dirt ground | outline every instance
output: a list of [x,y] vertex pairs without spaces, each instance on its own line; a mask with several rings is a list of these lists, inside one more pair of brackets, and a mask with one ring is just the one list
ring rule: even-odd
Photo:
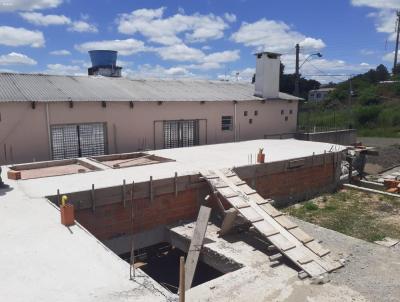
[[367,146],[372,146],[377,148],[379,152],[379,156],[367,156],[367,162],[365,170],[368,174],[377,174],[396,165],[400,165],[400,139],[392,138],[387,138],[359,137],[358,140]]
[[308,222],[319,225],[323,227],[337,231],[346,235],[372,242],[388,237],[400,239],[400,198],[385,196],[378,194],[367,193],[354,190],[343,189],[336,193],[324,195],[305,202],[299,203],[284,209],[286,213]]

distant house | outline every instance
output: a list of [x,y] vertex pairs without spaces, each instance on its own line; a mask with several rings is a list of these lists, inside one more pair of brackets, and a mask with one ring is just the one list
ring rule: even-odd
[[308,101],[315,101],[319,102],[320,101],[324,101],[329,93],[335,89],[336,88],[319,88],[321,89],[311,90],[309,92],[308,97]]

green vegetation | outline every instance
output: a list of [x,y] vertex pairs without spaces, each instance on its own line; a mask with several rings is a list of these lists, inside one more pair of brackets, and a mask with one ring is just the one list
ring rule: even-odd
[[400,210],[400,199],[388,197],[382,195],[365,193],[352,190],[343,190],[334,194],[322,196],[309,201],[291,206],[282,210],[285,212],[300,219],[340,232],[344,234],[371,242],[383,239],[385,237],[400,238],[400,219],[398,214]]
[[[331,84],[336,89],[331,92],[327,100],[322,103],[313,103],[309,102],[301,105],[301,110],[299,119],[300,127],[306,130],[325,130],[337,128],[344,129],[342,128],[356,127],[360,136],[400,137],[400,83],[378,83],[382,81],[390,80],[390,76],[385,66],[380,65],[374,70],[372,69],[366,73],[354,77],[350,80],[337,84]],[[349,95],[350,87],[352,92],[351,99]]]

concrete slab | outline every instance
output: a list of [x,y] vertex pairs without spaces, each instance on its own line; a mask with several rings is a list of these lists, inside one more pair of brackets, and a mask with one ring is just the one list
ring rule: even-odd
[[19,183],[6,181],[10,187],[0,190],[0,240],[1,244],[0,255],[0,300],[17,302],[36,301],[97,301],[164,301],[175,298],[140,270],[136,271],[138,276],[135,281],[129,281],[129,264],[122,260],[82,227],[78,225],[67,228],[60,224],[60,211],[44,198],[29,198],[20,190]]
[[[265,162],[273,162],[322,154],[333,151],[338,152],[346,147],[331,144],[315,142],[303,141],[292,139],[278,140],[266,139],[223,144],[207,145],[186,148],[168,149],[151,151],[152,154],[174,160],[174,162],[168,162],[143,166],[129,167],[121,169],[112,169],[83,174],[67,175],[42,179],[35,179],[20,181],[20,188],[25,191],[28,196],[35,197],[47,196],[56,194],[57,188],[62,192],[76,192],[90,189],[92,184],[99,188],[121,185],[124,179],[129,183],[133,180],[137,183],[149,180],[152,175],[154,180],[173,177],[176,171],[180,175],[190,175],[206,169],[218,169],[245,166],[251,164],[255,164],[255,154],[258,152],[259,148],[263,148],[266,155]],[[252,153],[252,163],[248,161]]]

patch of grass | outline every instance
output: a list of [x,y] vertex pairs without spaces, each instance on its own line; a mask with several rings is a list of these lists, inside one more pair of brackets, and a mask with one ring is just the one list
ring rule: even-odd
[[319,207],[311,201],[310,201],[308,203],[307,201],[304,205],[304,208],[308,211],[315,211],[319,209]]
[[328,195],[288,207],[282,210],[287,213],[298,218],[344,234],[371,242],[381,240],[386,237],[400,238],[400,217],[395,210],[400,208],[400,203],[399,199],[373,194],[363,193],[351,190],[343,190],[334,194]]

